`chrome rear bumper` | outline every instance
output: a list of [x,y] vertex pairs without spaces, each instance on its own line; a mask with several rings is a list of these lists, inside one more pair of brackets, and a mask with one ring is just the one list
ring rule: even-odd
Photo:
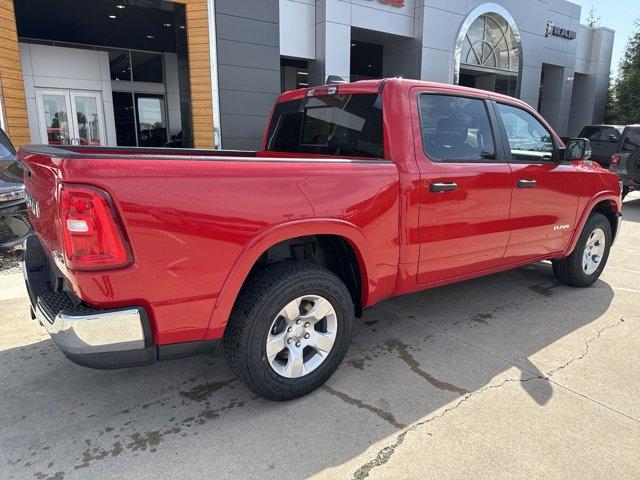
[[27,289],[31,303],[31,314],[48,332],[55,343],[68,358],[81,365],[96,368],[108,369],[142,365],[155,361],[155,349],[151,341],[151,331],[145,310],[141,307],[110,310],[99,310],[90,308],[85,304],[76,300],[67,292],[60,288],[56,289],[52,286],[50,265],[38,239],[30,236],[25,243],[25,254],[23,269]]

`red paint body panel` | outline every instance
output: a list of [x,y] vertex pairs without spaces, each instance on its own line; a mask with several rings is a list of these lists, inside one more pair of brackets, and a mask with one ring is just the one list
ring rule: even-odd
[[[331,234],[343,237],[356,251],[363,279],[362,306],[370,306],[388,297],[497,271],[545,258],[557,258],[570,252],[591,208],[602,200],[620,207],[619,189],[616,176],[587,161],[539,166],[498,163],[434,163],[423,153],[416,107],[416,92],[425,90],[493,98],[524,107],[521,101],[471,89],[398,79],[386,81],[382,95],[386,160],[371,161],[265,152],[226,152],[138,150],[123,156],[118,149],[76,149],[74,155],[48,155],[23,149],[19,155],[29,172],[24,178],[28,193],[39,203],[40,215],[32,218],[36,233],[78,297],[94,307],[109,308],[142,305],[150,315],[155,344],[160,345],[221,337],[238,293],[256,260],[272,245],[292,237]],[[60,260],[61,244],[57,193],[62,182],[93,185],[109,193],[132,252],[134,263],[127,268],[92,272],[69,271]],[[340,93],[374,93],[381,90],[380,80],[339,85]],[[521,177],[536,177],[542,188],[535,191],[515,191],[515,181]],[[456,181],[462,187],[453,192],[429,193],[430,182]],[[303,98],[307,90],[283,93],[279,101]],[[568,223],[572,228],[558,233],[549,228],[558,223]]]

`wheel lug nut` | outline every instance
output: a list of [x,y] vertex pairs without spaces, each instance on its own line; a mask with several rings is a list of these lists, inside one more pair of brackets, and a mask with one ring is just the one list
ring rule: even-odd
[[291,344],[292,343],[292,339],[290,338],[287,339],[287,344]]
[[300,319],[297,319],[296,322],[296,324],[300,324],[301,320],[300,322]]
[[309,333],[305,333],[304,336],[305,339],[307,339],[311,336],[310,335]]
[[292,331],[292,327],[288,327],[287,330],[287,332],[291,332]]
[[304,325],[305,328],[308,328],[310,325],[309,321],[308,323],[307,321]]
[[300,347],[301,343],[299,341],[295,343],[296,347]]

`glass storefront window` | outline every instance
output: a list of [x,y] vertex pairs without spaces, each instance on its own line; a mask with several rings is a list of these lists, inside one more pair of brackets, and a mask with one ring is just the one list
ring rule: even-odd
[[136,103],[138,126],[138,146],[161,147],[167,142],[167,126],[165,114],[165,104],[164,97],[160,96],[136,94]]
[[111,80],[131,81],[131,71],[129,54],[129,50],[123,50],[110,49],[108,50]]
[[133,81],[144,82],[163,83],[163,69],[162,54],[150,52],[132,51],[131,54],[131,61],[133,77]]
[[116,131],[116,140],[118,146],[137,146],[136,136],[135,115],[132,93],[126,92],[113,92],[114,115]]

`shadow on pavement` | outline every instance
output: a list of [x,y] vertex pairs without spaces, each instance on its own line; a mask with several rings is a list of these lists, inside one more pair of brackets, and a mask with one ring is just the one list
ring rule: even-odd
[[[537,265],[390,300],[366,312],[355,328],[352,345],[342,366],[323,388],[300,400],[278,404],[257,398],[232,377],[221,356],[194,358],[157,363],[150,367],[112,371],[89,370],[68,362],[49,339],[0,352],[0,397],[3,403],[0,424],[0,471],[7,472],[3,477],[70,478],[129,478],[207,476],[237,478],[301,478],[354,458],[369,446],[464,395],[477,390],[515,364],[525,376],[546,374],[528,358],[552,343],[600,317],[610,305],[614,291],[602,280],[589,289],[575,289],[555,283],[548,264]],[[538,405],[546,404],[554,394],[550,381],[543,387],[520,383]]]

